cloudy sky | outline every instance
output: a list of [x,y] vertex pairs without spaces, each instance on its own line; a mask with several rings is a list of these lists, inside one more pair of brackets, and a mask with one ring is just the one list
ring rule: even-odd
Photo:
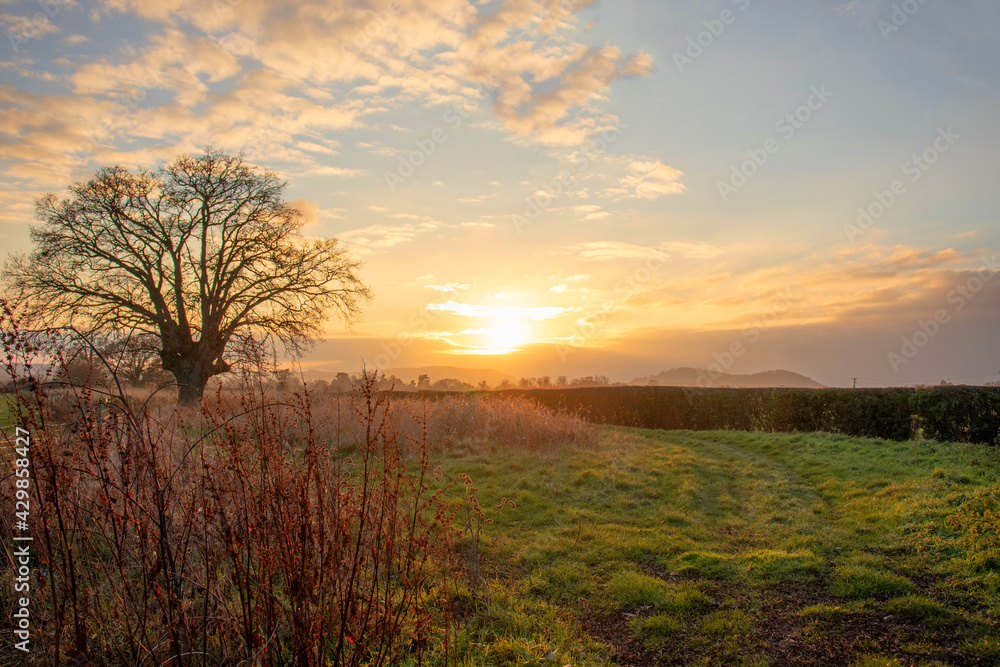
[[831,385],[1000,380],[997,161],[1000,150],[1000,6],[993,0],[475,0],[0,0],[0,19],[7,37],[0,66],[0,229],[7,250],[28,251],[35,196],[58,191],[109,164],[151,168],[209,145],[236,153],[288,179],[287,195],[306,215],[308,236],[337,236],[365,261],[363,274],[376,296],[352,330],[331,319],[327,339],[305,361],[313,368],[356,371],[363,362],[388,370],[429,364],[499,369],[515,376],[604,374],[623,380],[684,364],[742,373],[784,367]]

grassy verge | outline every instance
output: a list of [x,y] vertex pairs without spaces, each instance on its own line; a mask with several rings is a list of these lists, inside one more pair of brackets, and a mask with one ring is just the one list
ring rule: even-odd
[[16,396],[13,394],[2,393],[0,396],[0,428],[6,428],[15,424],[16,408]]
[[994,665],[1000,660],[1000,541],[997,537],[1000,449],[969,445],[881,441],[817,434],[658,431],[606,428],[593,445],[531,453],[456,446],[451,467],[474,477],[485,505],[512,499],[517,508],[496,512],[493,525],[485,526],[480,547],[486,557],[479,590],[470,592],[466,629],[457,639],[465,664],[597,665],[602,664],[727,665]]

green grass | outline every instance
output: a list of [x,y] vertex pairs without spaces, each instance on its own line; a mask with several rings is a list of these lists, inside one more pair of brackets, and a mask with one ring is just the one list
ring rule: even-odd
[[507,496],[517,507],[490,514],[494,522],[484,527],[481,547],[485,560],[461,655],[463,664],[628,664],[640,654],[672,664],[765,664],[784,661],[799,664],[922,664],[936,653],[952,655],[960,662],[987,664],[1000,650],[996,628],[1000,612],[1000,574],[995,566],[996,530],[990,530],[1000,464],[999,448],[929,442],[898,443],[821,434],[773,434],[726,432],[669,432],[606,428],[595,445],[535,453],[457,450],[448,466],[471,475],[487,508]]
[[639,607],[647,607],[657,611],[668,611],[672,616],[682,617],[695,614],[711,605],[711,599],[694,585],[683,583],[670,583],[659,578],[632,571],[623,571],[613,574],[608,585],[609,592],[617,608],[632,609]]
[[746,565],[747,572],[755,575],[765,581],[804,580],[814,579],[826,569],[825,562],[810,551],[791,553],[769,549],[758,549],[746,555],[741,559]]
[[804,618],[833,622],[840,621],[859,611],[848,606],[821,604],[816,604],[804,607],[797,612],[797,615]]
[[733,557],[727,554],[701,551],[690,551],[679,556],[674,562],[677,575],[688,578],[731,579],[735,575],[736,567]]
[[951,628],[963,624],[964,620],[961,614],[949,608],[943,604],[927,596],[909,595],[891,600],[885,607],[886,611],[903,617],[921,620],[928,628],[938,629]]
[[830,587],[831,593],[839,597],[850,598],[888,598],[912,593],[915,589],[913,583],[907,579],[894,573],[861,565],[849,565],[838,569]]
[[15,394],[0,394],[0,428],[6,428],[15,424],[15,412],[12,410],[17,401]]

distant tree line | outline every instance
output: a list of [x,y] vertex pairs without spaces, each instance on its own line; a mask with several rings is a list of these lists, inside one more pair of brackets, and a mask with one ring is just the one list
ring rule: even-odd
[[[391,374],[387,376],[379,376],[377,383],[377,388],[380,392],[389,390],[409,392],[424,391],[474,391],[477,387],[453,378],[445,378],[432,382],[427,375],[420,375],[417,380],[411,380],[407,382]],[[359,376],[339,371],[332,380],[316,380],[310,381],[305,385],[312,393],[348,393],[358,388],[363,381]],[[278,371],[282,374],[291,374],[291,371]],[[302,385],[301,380],[294,380],[298,386]],[[287,388],[283,382],[278,388]]]
[[[533,377],[522,377],[517,384],[516,388],[527,389],[537,388],[544,389],[556,387],[584,387],[617,386],[621,383],[612,383],[608,377],[603,375],[596,375],[570,379],[566,376],[559,376],[553,381],[551,376]],[[514,384],[508,381],[504,381],[494,389],[502,390],[514,388]]]
[[[174,375],[163,368],[159,354],[159,341],[153,336],[136,332],[88,332],[82,335],[67,331],[61,335],[58,331],[47,330],[24,334],[38,352],[46,358],[50,367],[49,380],[53,385],[108,386],[113,378],[125,388],[157,388],[175,384]],[[13,385],[9,380],[3,388],[8,391],[13,391]]]
[[[484,379],[475,385],[453,378],[445,378],[433,380],[426,374],[420,374],[416,380],[404,381],[391,374],[381,379],[379,389],[408,392],[426,391],[468,392],[473,391],[502,391],[512,389],[549,389],[571,387],[593,387],[624,386],[620,383],[612,383],[606,375],[588,376],[570,379],[566,376],[560,376],[553,380],[551,376],[531,377],[522,377],[517,383],[506,379],[493,386]],[[348,393],[361,382],[358,376],[340,372],[331,380],[310,380],[306,385],[311,392]],[[291,371],[279,371],[287,380],[280,383],[280,388],[302,386],[302,382],[293,380]]]
[[[155,389],[176,384],[174,376],[162,367],[159,351],[159,341],[155,336],[133,332],[128,334],[89,332],[82,336],[67,337],[62,343],[63,357],[54,361],[53,381],[82,386],[108,385],[113,374],[125,387]],[[506,379],[495,385],[483,380],[474,385],[455,378],[442,378],[434,380],[426,373],[408,381],[391,374],[378,376],[377,387],[379,391],[417,392],[422,391],[454,392],[501,391],[512,389],[545,389],[626,386],[622,383],[613,383],[607,375],[577,377],[559,376],[522,377],[516,382]],[[359,375],[339,372],[331,379],[304,380],[302,374],[294,369],[279,368],[272,363],[259,368],[266,383],[279,391],[300,391],[304,388],[313,393],[346,394],[357,389],[363,381]],[[240,365],[236,361],[228,373],[217,375],[209,384],[209,388],[237,383]],[[271,349],[265,356],[274,353]]]

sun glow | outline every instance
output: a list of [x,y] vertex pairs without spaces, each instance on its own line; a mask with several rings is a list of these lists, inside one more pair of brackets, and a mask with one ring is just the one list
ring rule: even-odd
[[515,350],[529,341],[529,331],[523,322],[518,319],[502,319],[495,322],[489,329],[487,335],[488,346],[496,353],[503,353]]

